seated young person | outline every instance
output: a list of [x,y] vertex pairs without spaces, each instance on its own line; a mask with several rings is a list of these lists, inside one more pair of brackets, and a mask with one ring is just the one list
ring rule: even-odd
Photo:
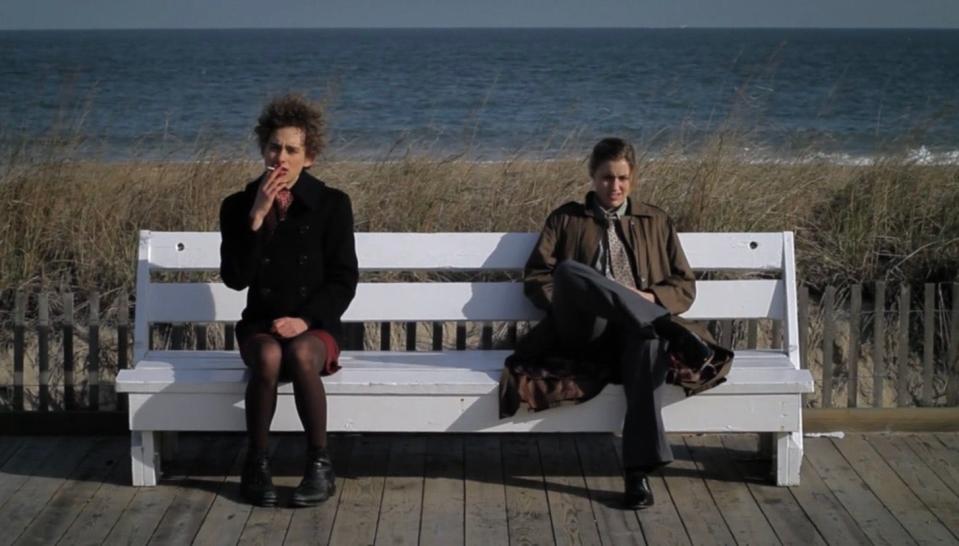
[[221,244],[221,277],[226,285],[237,290],[248,288],[246,305],[236,329],[241,356],[250,372],[245,397],[246,427],[250,439],[240,487],[245,498],[255,505],[274,506],[278,502],[269,467],[268,436],[276,406],[278,381],[292,381],[296,408],[306,435],[306,462],[303,480],[293,493],[292,504],[305,507],[325,501],[335,490],[333,470],[327,448],[326,423],[326,396],[321,376],[337,372],[341,327],[340,318],[354,297],[358,276],[350,198],[343,192],[330,187],[307,172],[323,148],[324,122],[322,110],[299,96],[284,96],[267,103],[255,127],[265,172],[223,201],[220,212]]
[[515,354],[508,358],[501,384],[501,416],[513,415],[521,402],[538,411],[568,400],[583,401],[597,395],[608,382],[622,383],[628,401],[622,435],[625,476],[624,505],[632,509],[651,506],[654,500],[646,474],[674,460],[661,419],[662,397],[666,383],[682,385],[690,394],[721,383],[729,369],[732,353],[709,342],[705,330],[674,317],[690,308],[695,296],[695,277],[687,261],[671,219],[661,209],[629,198],[636,181],[636,160],[633,146],[619,138],[607,138],[596,144],[587,165],[592,187],[583,201],[566,203],[550,214],[525,268],[524,287],[526,296],[548,316],[518,343]]

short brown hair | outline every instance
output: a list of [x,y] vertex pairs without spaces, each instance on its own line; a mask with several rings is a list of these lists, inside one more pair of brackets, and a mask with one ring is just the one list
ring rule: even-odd
[[636,162],[635,155],[635,151],[632,145],[624,139],[612,137],[610,138],[604,138],[595,145],[590,156],[588,164],[589,175],[592,177],[600,165],[608,161],[613,161],[625,159],[630,167],[631,173],[635,171]]
[[310,158],[317,158],[325,147],[325,130],[326,126],[322,107],[318,104],[311,101],[302,95],[294,94],[289,94],[272,99],[264,108],[259,116],[258,122],[254,130],[257,136],[260,150],[264,150],[274,132],[285,127],[295,127],[304,131],[304,143],[306,156]]

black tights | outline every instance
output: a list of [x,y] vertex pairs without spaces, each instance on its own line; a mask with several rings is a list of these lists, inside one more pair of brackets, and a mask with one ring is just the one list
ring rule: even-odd
[[312,335],[304,333],[288,341],[280,342],[270,334],[256,334],[243,343],[240,354],[250,371],[245,397],[246,407],[246,422],[251,451],[267,451],[269,430],[275,411],[277,399],[277,389],[281,376],[292,379],[297,412],[305,430],[308,446],[313,449],[326,447],[326,396],[320,372],[323,368],[326,356],[326,348],[323,342]]

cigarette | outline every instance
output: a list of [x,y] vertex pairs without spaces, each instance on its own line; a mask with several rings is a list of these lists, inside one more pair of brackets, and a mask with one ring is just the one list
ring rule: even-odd
[[266,169],[268,172],[272,172],[276,170],[276,167],[274,166],[270,166],[266,167]]

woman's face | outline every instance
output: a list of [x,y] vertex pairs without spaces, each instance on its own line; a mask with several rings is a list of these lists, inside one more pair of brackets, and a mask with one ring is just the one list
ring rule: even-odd
[[273,132],[262,152],[266,167],[272,167],[285,170],[285,173],[281,176],[280,181],[289,187],[295,183],[303,169],[312,166],[314,158],[306,156],[305,147],[305,132],[299,127],[282,127]]
[[625,202],[630,192],[632,184],[631,169],[626,159],[618,159],[605,162],[599,165],[593,174],[592,178],[593,188],[601,206],[607,210],[617,208]]

